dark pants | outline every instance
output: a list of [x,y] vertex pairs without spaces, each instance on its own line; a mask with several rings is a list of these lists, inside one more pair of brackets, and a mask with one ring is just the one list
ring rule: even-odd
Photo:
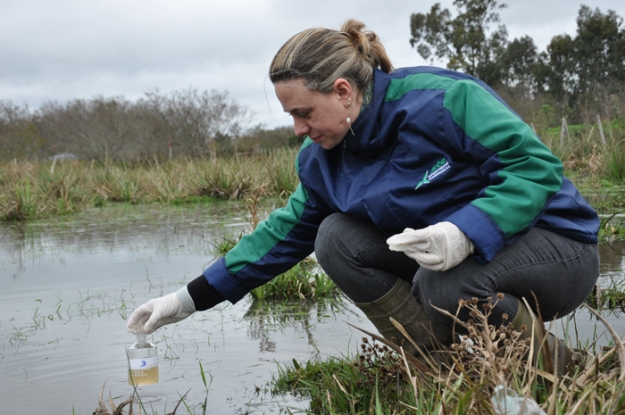
[[[518,299],[524,297],[535,312],[539,311],[544,321],[549,321],[563,316],[575,310],[586,298],[592,290],[599,276],[599,255],[596,245],[578,242],[540,228],[534,228],[514,243],[503,248],[490,263],[481,264],[470,257],[452,269],[441,272],[420,268],[417,262],[402,253],[389,250],[385,240],[390,236],[370,223],[341,213],[336,213],[325,219],[320,228],[315,245],[315,252],[318,262],[327,274],[350,299],[358,303],[372,302],[387,293],[399,278],[412,283],[414,298],[423,305],[430,317],[439,324],[451,327],[452,321],[431,306],[440,308],[456,315],[458,308],[458,300],[477,298],[480,303],[485,303],[490,298],[495,301],[499,292],[505,294],[489,319],[490,324],[501,325],[503,313],[507,313],[511,322],[518,310]],[[465,322],[469,319],[468,310],[464,307],[458,317]]]

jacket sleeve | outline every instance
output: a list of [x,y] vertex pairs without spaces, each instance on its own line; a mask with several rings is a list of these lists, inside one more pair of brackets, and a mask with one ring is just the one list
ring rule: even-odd
[[319,225],[327,213],[322,207],[309,197],[308,193],[300,183],[295,191],[290,197],[285,207],[273,211],[265,221],[259,223],[252,233],[243,237],[228,253],[205,270],[203,274],[209,284],[231,303],[235,303],[254,288],[264,284],[276,276],[288,270],[312,253],[314,249],[314,243]]
[[450,85],[444,95],[442,115],[445,119],[443,137],[444,142],[479,166],[485,185],[474,200],[453,213],[446,219],[458,226],[472,241],[482,260],[490,261],[510,238],[534,225],[551,199],[561,188],[563,181],[563,165],[540,140],[534,131],[488,87],[474,80],[459,80]]

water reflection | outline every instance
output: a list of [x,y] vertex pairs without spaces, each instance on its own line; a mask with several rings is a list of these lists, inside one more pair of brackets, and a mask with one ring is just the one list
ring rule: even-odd
[[[105,395],[128,397],[133,390],[128,386],[124,347],[135,339],[124,330],[125,318],[133,308],[152,298],[173,291],[197,276],[215,257],[215,247],[223,238],[237,236],[249,221],[244,210],[230,204],[166,209],[145,207],[99,209],[71,218],[60,218],[38,223],[0,225],[0,276],[3,288],[0,294],[0,373],[4,387],[0,391],[0,400],[6,413],[60,413],[93,414],[101,388],[106,383]],[[159,349],[160,383],[141,388],[142,396],[155,405],[153,410],[163,414],[163,406],[171,409],[182,394],[191,389],[186,401],[200,413],[279,413],[283,407],[306,407],[305,403],[289,397],[270,397],[258,392],[276,371],[276,362],[312,357],[321,354],[347,353],[357,347],[346,321],[368,327],[358,314],[334,304],[300,304],[282,307],[262,305],[247,298],[234,305],[223,305],[204,313],[199,313],[179,324],[162,328],[151,339]],[[200,364],[212,382],[207,393],[202,380]]]
[[[226,232],[228,227],[241,227],[244,220],[239,209],[219,204],[214,206],[164,210],[157,207],[137,207],[106,209],[96,209],[73,218],[56,218],[43,222],[22,225],[16,224],[2,224],[0,240],[0,255],[3,265],[12,264],[16,271],[24,270],[24,262],[31,262],[47,256],[62,255],[80,256],[93,254],[95,252],[124,252],[130,254],[148,249],[155,255],[167,256],[184,248],[192,253],[210,256],[214,246],[213,240],[222,238],[216,232]],[[140,215],[133,213],[133,209],[140,209]]]
[[259,340],[259,352],[276,352],[276,344],[271,335],[290,327],[304,334],[308,343],[312,348],[316,347],[315,336],[317,325],[332,316],[350,313],[347,303],[343,297],[327,299],[296,301],[289,301],[253,300],[242,318],[248,322],[248,337],[253,340]]
[[622,275],[623,271],[625,268],[625,244],[621,243],[606,243],[599,245],[600,259],[600,273],[605,276],[613,274],[617,275]]
[[[71,218],[57,218],[37,223],[0,225],[0,376],[4,386],[0,391],[0,399],[5,413],[58,413],[93,414],[101,388],[106,383],[105,396],[127,397],[132,392],[127,382],[124,346],[135,339],[124,331],[124,319],[134,307],[156,296],[171,292],[197,276],[215,257],[215,246],[225,237],[236,237],[249,221],[244,210],[230,203],[179,208],[141,207],[97,209]],[[161,382],[141,389],[142,396],[160,413],[170,411],[181,395],[191,388],[186,400],[196,413],[286,413],[286,408],[305,408],[307,404],[294,398],[269,396],[261,392],[277,371],[277,363],[328,355],[345,356],[356,351],[362,334],[349,328],[347,322],[370,331],[374,328],[351,303],[339,300],[315,302],[278,303],[255,301],[247,297],[235,305],[221,305],[205,313],[198,313],[183,322],[159,330],[151,339],[159,348]],[[601,285],[623,279],[625,244],[603,244],[601,250]],[[605,330],[581,310],[576,316],[579,331],[590,337]],[[620,334],[624,331],[618,316],[609,316]],[[200,364],[211,382],[207,392],[203,384]]]

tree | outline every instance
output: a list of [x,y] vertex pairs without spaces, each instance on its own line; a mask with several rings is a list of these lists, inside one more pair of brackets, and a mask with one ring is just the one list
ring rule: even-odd
[[625,82],[625,32],[620,28],[624,20],[611,10],[604,14],[597,8],[593,12],[588,6],[582,5],[577,20],[578,29],[575,41],[575,52],[577,63],[576,69],[580,77],[578,88],[582,93],[591,90],[593,84],[604,84],[614,81]]
[[252,120],[247,109],[230,98],[227,92],[209,91],[199,92],[195,89],[190,89],[163,94],[156,91],[135,102],[119,97],[110,98],[98,97],[89,100],[77,99],[65,102],[49,101],[32,113],[27,107],[22,107],[0,100],[0,159],[25,158],[45,158],[58,153],[73,153],[81,159],[137,161],[154,157],[166,159],[171,155],[186,157],[194,157],[210,155],[216,157],[217,153],[236,152],[244,129]]
[[537,83],[539,91],[546,92],[559,103],[562,103],[565,99],[575,88],[577,77],[575,70],[575,49],[573,39],[567,34],[554,36],[548,46],[546,51],[541,54],[541,66],[537,74]]
[[574,38],[566,34],[555,36],[541,56],[540,68],[537,72],[537,81],[538,89],[545,92],[555,100],[557,106],[566,107],[572,110],[574,115],[586,121],[592,121],[598,112],[610,112],[610,108],[613,104],[613,96],[625,92],[625,30],[621,28],[623,19],[611,10],[604,14],[598,8],[594,10],[582,4],[577,17],[577,33]]
[[[158,142],[166,143],[171,142],[177,154],[195,156],[208,154],[215,158],[219,147],[224,147],[224,138],[229,137],[233,141],[225,147],[236,149],[236,139],[250,119],[247,109],[228,97],[228,91],[220,92],[215,90],[200,92],[193,88],[181,91],[176,91],[164,96],[157,91],[146,94],[146,99],[140,103],[147,107],[151,113],[156,114],[161,118],[158,129],[153,129],[154,139]],[[216,139],[222,140],[219,146]]]
[[496,23],[500,21],[499,11],[508,6],[495,0],[454,0],[454,5],[458,9],[459,15],[452,19],[451,14],[448,9],[441,9],[440,3],[434,4],[428,14],[416,13],[411,15],[410,20],[411,37],[410,43],[424,59],[433,61],[433,57],[448,60],[447,65],[449,69],[460,70],[470,75],[475,76],[492,85],[498,84],[502,79],[501,68],[499,62],[505,50],[507,43],[507,30],[502,24],[493,31],[489,32],[490,24]]
[[529,93],[533,92],[535,88],[535,74],[539,58],[537,47],[531,37],[526,35],[520,38],[516,38],[508,44],[505,52],[502,57],[502,65],[504,69],[502,73],[503,82],[510,88],[520,88]]
[[30,112],[27,106],[23,107],[18,106],[9,101],[0,101],[0,150],[0,159],[25,158],[32,156],[39,157],[44,156],[47,150],[45,141],[41,139],[40,133],[36,123],[36,116]]
[[39,110],[39,127],[45,140],[55,152],[71,152],[85,159],[99,160],[106,159],[134,159],[146,153],[145,147],[149,147],[149,128],[132,103],[120,97],[114,98],[97,97],[91,100],[73,100],[65,103],[53,102],[47,102]]

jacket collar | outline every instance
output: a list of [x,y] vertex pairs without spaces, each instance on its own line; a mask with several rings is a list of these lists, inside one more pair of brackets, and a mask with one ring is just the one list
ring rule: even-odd
[[345,148],[351,152],[358,153],[368,157],[375,155],[388,146],[393,139],[387,134],[380,134],[382,108],[388,87],[391,79],[389,75],[375,68],[374,75],[373,96],[371,101],[367,107],[360,113],[352,125],[353,134],[349,130],[343,141]]

